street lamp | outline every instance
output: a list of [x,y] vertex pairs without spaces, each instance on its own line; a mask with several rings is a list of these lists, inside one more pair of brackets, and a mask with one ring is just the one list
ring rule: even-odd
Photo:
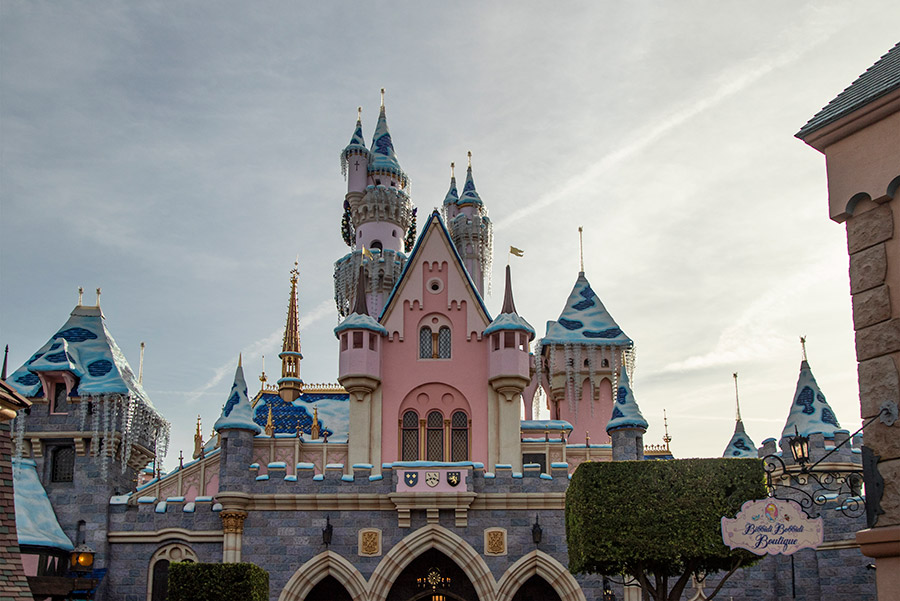
[[326,525],[322,532],[322,539],[325,546],[327,547],[331,544],[333,536],[333,527],[330,523],[330,517],[326,515]]
[[542,539],[542,529],[539,523],[537,514],[535,521],[532,527],[532,538],[535,545],[539,545]]
[[80,572],[87,572],[91,570],[94,562],[94,551],[84,543],[80,543],[71,553],[70,558],[70,566],[73,571]]

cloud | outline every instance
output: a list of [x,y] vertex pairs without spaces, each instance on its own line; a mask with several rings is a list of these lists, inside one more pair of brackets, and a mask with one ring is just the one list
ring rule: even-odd
[[[212,377],[194,391],[188,393],[187,403],[192,404],[199,400],[203,395],[221,392],[212,390],[224,381],[226,377],[230,374],[236,365],[235,361],[229,361],[215,368]],[[277,348],[279,341],[283,339],[284,329],[280,328],[244,347],[241,352],[244,361],[253,361],[261,358],[264,352],[273,347]],[[332,314],[334,310],[333,301],[327,299],[299,318],[301,324],[308,326]]]
[[711,85],[711,89],[703,91],[678,108],[658,120],[648,119],[652,124],[640,130],[628,141],[578,173],[533,202],[513,212],[496,223],[496,228],[501,229],[548,206],[576,197],[578,191],[587,188],[603,173],[647,149],[675,129],[693,118],[741,92],[772,72],[795,62],[805,54],[826,41],[829,35],[813,40],[802,40],[792,47],[779,51],[775,57],[757,56],[740,65],[730,65],[727,74],[719,78]]

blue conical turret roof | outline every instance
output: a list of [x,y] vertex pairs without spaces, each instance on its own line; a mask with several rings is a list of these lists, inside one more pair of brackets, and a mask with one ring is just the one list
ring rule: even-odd
[[632,346],[633,342],[618,326],[592,289],[583,272],[579,272],[577,280],[564,309],[557,321],[548,321],[543,344],[560,344],[571,343],[592,344],[600,346]]
[[737,420],[734,433],[723,454],[724,458],[742,458],[757,457],[758,455],[753,442],[745,432],[743,424],[741,420]]
[[369,172],[378,171],[388,172],[397,175],[399,179],[406,180],[406,175],[401,168],[394,150],[390,132],[387,124],[384,106],[381,106],[380,112],[373,139],[370,151],[370,157],[368,168]]
[[248,390],[240,360],[235,373],[233,385],[229,396],[221,415],[215,423],[214,427],[217,432],[226,429],[238,429],[249,430],[258,435],[263,430],[253,421],[251,404],[248,395]]
[[457,202],[458,206],[472,205],[483,206],[483,203],[479,195],[476,190],[472,174],[472,168],[470,163],[467,169],[467,174],[465,183],[462,194]]
[[345,157],[354,151],[364,154],[368,154],[368,150],[365,143],[362,130],[361,117],[358,118],[354,132],[349,143],[344,150]]
[[606,427],[607,433],[617,429],[628,428],[638,428],[646,430],[648,426],[648,422],[643,417],[633,395],[628,378],[625,366],[622,366],[615,399],[612,415]]
[[793,436],[796,430],[800,435],[807,436],[814,433],[821,433],[828,438],[833,438],[836,431],[842,429],[833,411],[828,404],[815,379],[807,361],[802,360],[797,386],[790,411],[781,436],[783,438]]
[[450,186],[448,191],[443,202],[444,206],[449,205],[457,204],[459,197],[455,175],[451,176]]

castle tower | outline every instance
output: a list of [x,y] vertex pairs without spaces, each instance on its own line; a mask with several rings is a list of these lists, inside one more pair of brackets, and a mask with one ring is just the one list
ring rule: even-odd
[[459,195],[455,175],[455,163],[451,163],[451,175],[450,186],[443,202],[442,210],[445,223],[449,223],[459,212],[458,202],[459,200]]
[[789,413],[781,435],[782,448],[788,449],[786,439],[798,433],[803,436],[819,433],[827,439],[833,439],[841,427],[834,413],[817,383],[807,360],[805,346],[805,339],[800,339],[803,346],[802,357],[797,385]]
[[626,367],[622,366],[616,395],[616,399],[611,416],[606,426],[606,430],[612,441],[613,460],[619,461],[626,460],[643,460],[643,436],[646,432],[648,424],[643,417],[635,400],[629,381]]
[[608,416],[613,412],[613,391],[619,388],[618,381],[626,364],[633,370],[634,343],[618,326],[591,287],[582,270],[578,275],[575,285],[558,320],[548,322],[545,336],[540,343],[540,358],[535,376],[548,385],[550,418],[569,421],[574,427],[569,440],[580,445],[592,432],[596,433],[594,440],[599,443],[597,435],[606,429]]
[[351,465],[365,464],[381,466],[381,405],[380,398],[381,366],[381,350],[387,330],[369,315],[364,288],[363,269],[360,265],[359,285],[353,312],[333,330],[340,341],[339,372],[338,380],[350,395],[350,431],[354,434],[348,440],[348,460]]
[[504,300],[501,312],[482,333],[489,342],[489,361],[488,376],[491,387],[496,394],[489,397],[494,404],[489,414],[492,422],[489,428],[496,434],[488,440],[489,461],[492,465],[508,464],[520,471],[522,462],[520,424],[521,394],[530,381],[530,365],[529,342],[535,338],[535,332],[529,323],[517,314],[513,297],[510,268],[507,264]]
[[252,463],[253,449],[253,438],[263,430],[252,420],[252,409],[240,359],[239,360],[230,394],[214,427],[219,436],[220,457],[219,470],[219,489],[216,497],[223,507],[220,516],[223,522],[225,533],[223,543],[223,562],[239,562],[241,558],[241,540],[244,520],[247,515],[248,486],[247,467]]
[[492,224],[482,201],[475,187],[472,173],[471,152],[469,152],[467,174],[462,194],[457,201],[455,210],[447,201],[455,191],[455,177],[451,177],[451,188],[444,202],[444,208],[447,218],[447,226],[455,246],[480,295],[484,296],[484,285],[485,275],[489,277],[491,272],[493,247]]
[[753,442],[745,432],[741,417],[739,404],[737,380],[739,374],[733,373],[735,384],[736,420],[735,431],[724,452],[722,457],[747,458],[757,457],[758,455]]
[[297,262],[291,272],[291,290],[282,351],[279,355],[282,361],[282,376],[277,382],[279,390],[279,394],[285,402],[291,403],[302,394],[303,381],[300,377],[300,362],[302,358],[300,343],[297,290],[298,274]]
[[354,303],[360,264],[365,268],[365,288],[369,310],[378,315],[381,311],[387,296],[393,288],[406,262],[405,252],[410,251],[415,235],[415,212],[409,194],[409,179],[399,164],[387,123],[382,89],[382,103],[371,147],[367,150],[363,142],[361,121],[359,117],[350,144],[341,152],[342,168],[347,175],[348,191],[345,197],[342,235],[351,252],[335,262],[335,300],[340,316],[348,316]]

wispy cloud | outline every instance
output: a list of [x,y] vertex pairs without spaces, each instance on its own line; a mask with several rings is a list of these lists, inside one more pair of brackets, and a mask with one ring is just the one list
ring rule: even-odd
[[833,259],[829,257],[798,274],[790,274],[749,305],[734,323],[722,331],[713,349],[708,352],[691,356],[663,367],[662,372],[680,372],[727,365],[733,366],[741,362],[766,357],[795,343],[796,339],[785,335],[783,328],[778,327],[777,320],[793,309],[790,299],[813,284],[834,275]]
[[684,104],[643,129],[624,143],[554,189],[498,221],[496,227],[501,229],[546,207],[568,199],[577,198],[576,193],[588,187],[605,172],[646,150],[675,129],[742,91],[772,72],[795,62],[812,49],[824,42],[828,38],[818,38],[814,40],[802,40],[794,46],[785,50],[780,50],[776,56],[758,56],[739,66],[731,65],[727,73],[715,81],[708,90],[704,90]]
[[[279,341],[283,339],[284,329],[280,328],[249,344],[240,351],[244,361],[254,361],[261,358],[265,350],[278,347]],[[213,370],[213,375],[202,385],[190,393],[187,400],[188,404],[193,404],[203,396],[212,392],[218,385],[222,383],[235,367],[236,362],[232,360],[222,364]],[[333,301],[325,300],[299,318],[301,323],[308,326],[330,315],[334,310]]]

